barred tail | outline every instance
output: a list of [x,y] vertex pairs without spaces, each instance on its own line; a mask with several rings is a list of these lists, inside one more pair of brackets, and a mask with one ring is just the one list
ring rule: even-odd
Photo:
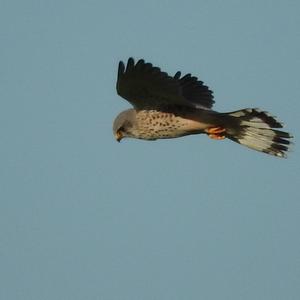
[[267,112],[256,109],[245,109],[229,113],[226,115],[231,117],[229,123],[230,124],[226,130],[226,137],[236,142],[255,150],[279,157],[285,157],[291,143],[289,139],[293,137],[290,134],[273,128],[282,128],[283,124],[278,121]]

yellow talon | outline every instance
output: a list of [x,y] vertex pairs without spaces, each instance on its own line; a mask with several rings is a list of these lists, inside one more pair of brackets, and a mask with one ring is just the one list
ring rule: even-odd
[[226,131],[226,129],[222,127],[212,127],[205,130],[205,131],[211,139],[220,140],[225,139],[225,135],[221,133],[227,132]]
[[205,130],[208,134],[217,134],[222,133],[226,131],[226,129],[222,127],[212,127]]
[[211,134],[209,135],[208,135],[211,139],[220,140],[225,139],[225,136],[221,135],[223,136],[219,135]]

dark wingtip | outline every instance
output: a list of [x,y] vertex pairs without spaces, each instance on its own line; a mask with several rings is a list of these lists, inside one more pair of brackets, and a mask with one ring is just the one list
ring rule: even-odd
[[125,65],[123,61],[120,61],[118,67],[118,77],[119,77],[123,74],[124,74],[125,69]]
[[174,79],[179,79],[181,75],[181,72],[179,71],[175,73],[177,74],[174,75]]
[[142,69],[144,67],[145,63],[144,59],[139,59],[135,66],[136,69]]
[[132,69],[133,69],[134,65],[134,59],[131,57],[130,57],[127,62],[126,71],[126,72]]
[[144,59],[139,59],[136,65],[144,64],[145,63]]

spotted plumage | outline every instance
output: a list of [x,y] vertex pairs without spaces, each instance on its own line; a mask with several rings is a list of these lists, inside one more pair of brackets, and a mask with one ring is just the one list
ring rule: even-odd
[[118,141],[125,137],[149,140],[175,138],[193,134],[205,133],[211,138],[218,140],[228,138],[252,149],[280,157],[285,157],[289,148],[291,135],[278,129],[284,126],[267,112],[250,108],[228,113],[219,113],[211,109],[214,103],[212,91],[199,80],[190,74],[181,77],[181,73],[177,72],[173,77],[141,59],[135,64],[133,59],[129,57],[126,68],[124,62],[119,63],[117,86],[118,95],[128,100],[134,107],[120,113],[115,120],[113,126],[114,135]]

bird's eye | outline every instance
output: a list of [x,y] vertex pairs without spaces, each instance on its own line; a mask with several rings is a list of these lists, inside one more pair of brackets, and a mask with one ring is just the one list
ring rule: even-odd
[[124,127],[122,126],[118,129],[118,132],[122,133],[120,132],[125,132]]

